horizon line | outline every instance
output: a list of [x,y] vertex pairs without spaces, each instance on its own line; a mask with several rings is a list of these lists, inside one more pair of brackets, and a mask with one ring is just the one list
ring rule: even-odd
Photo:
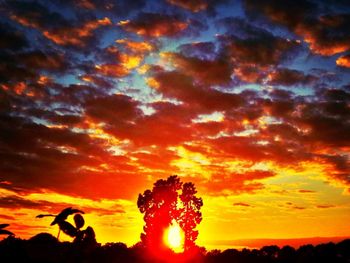
[[315,236],[313,237],[287,238],[252,238],[240,239],[218,240],[212,240],[206,243],[205,247],[212,247],[210,248],[221,247],[227,249],[235,247],[239,249],[247,248],[252,249],[256,248],[260,248],[264,246],[276,245],[280,247],[287,246],[287,245],[292,247],[297,248],[304,245],[315,245],[332,242],[335,243],[341,242],[343,240],[350,239],[350,236]]

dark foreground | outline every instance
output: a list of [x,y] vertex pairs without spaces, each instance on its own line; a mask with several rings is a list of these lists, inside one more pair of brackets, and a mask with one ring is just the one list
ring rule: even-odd
[[256,262],[265,263],[271,262],[300,263],[320,262],[339,263],[350,263],[350,239],[341,242],[336,244],[332,243],[322,244],[315,246],[309,245],[305,245],[297,249],[287,246],[280,248],[276,246],[268,246],[264,247],[259,250],[255,249],[251,250],[245,249],[241,251],[230,249],[223,251],[215,250],[207,252],[204,248],[198,248],[189,255],[178,255],[170,253],[162,260],[149,256],[141,243],[129,248],[124,243],[109,243],[102,245],[95,243],[90,243],[80,244],[65,242],[60,242],[54,237],[49,234],[40,234],[28,240],[22,240],[10,236],[0,242],[0,262],[51,263],[63,263],[68,262],[85,263],[96,262],[100,263],[129,262],[213,262],[219,262],[252,263]]

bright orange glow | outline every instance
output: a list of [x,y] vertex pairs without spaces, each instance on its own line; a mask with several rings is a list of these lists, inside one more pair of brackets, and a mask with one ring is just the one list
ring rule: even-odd
[[343,56],[339,57],[336,61],[336,64],[339,66],[350,68],[350,56]]
[[132,55],[122,54],[121,57],[122,64],[126,69],[130,70],[135,68],[139,66],[143,58],[142,56]]
[[296,33],[304,36],[304,41],[310,45],[310,49],[313,53],[318,54],[324,56],[330,56],[341,53],[347,50],[349,47],[348,43],[334,43],[331,45],[322,45],[319,41],[317,37],[314,32],[311,32],[309,28],[305,28],[301,26],[301,27],[296,29]]
[[122,65],[116,64],[118,65],[112,64],[104,64],[102,65],[95,65],[96,70],[100,73],[107,76],[114,77],[124,77],[129,74],[129,70]]
[[116,43],[122,44],[124,45],[130,50],[137,53],[144,53],[152,51],[155,47],[149,43],[145,42],[136,42],[124,39],[118,39],[120,40],[116,40]]
[[182,253],[184,250],[184,233],[183,231],[175,220],[173,220],[171,225],[165,230],[164,235],[164,241],[166,245],[176,253]]
[[51,82],[51,81],[50,77],[44,75],[40,75],[38,79],[37,83],[42,85],[46,85]]

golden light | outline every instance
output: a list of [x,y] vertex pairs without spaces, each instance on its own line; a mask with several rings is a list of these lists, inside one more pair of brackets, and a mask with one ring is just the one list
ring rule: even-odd
[[176,253],[182,253],[184,250],[184,231],[183,231],[175,220],[173,220],[171,225],[165,230],[164,235],[164,241],[166,245]]
[[343,56],[339,57],[336,61],[336,64],[339,66],[346,67],[350,68],[350,56]]
[[133,69],[139,66],[143,58],[142,56],[136,55],[131,55],[121,54],[122,65],[128,70]]

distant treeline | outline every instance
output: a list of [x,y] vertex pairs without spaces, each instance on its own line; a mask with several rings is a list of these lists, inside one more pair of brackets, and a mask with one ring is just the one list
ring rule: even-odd
[[109,243],[102,245],[92,242],[88,243],[60,242],[50,234],[45,233],[41,233],[28,240],[24,240],[10,236],[0,242],[0,262],[51,263],[89,263],[144,262],[202,262],[206,263],[217,262],[252,263],[258,262],[262,263],[277,262],[290,263],[294,262],[299,263],[327,262],[332,263],[350,263],[350,239],[345,240],[336,244],[332,243],[322,244],[316,246],[310,245],[304,245],[297,249],[287,246],[280,248],[276,246],[266,246],[260,249],[245,249],[241,250],[229,249],[223,251],[217,250],[207,251],[203,248],[198,247],[187,254],[175,254],[170,252],[164,261],[153,257],[148,256],[147,250],[140,243],[128,248],[124,243]]

